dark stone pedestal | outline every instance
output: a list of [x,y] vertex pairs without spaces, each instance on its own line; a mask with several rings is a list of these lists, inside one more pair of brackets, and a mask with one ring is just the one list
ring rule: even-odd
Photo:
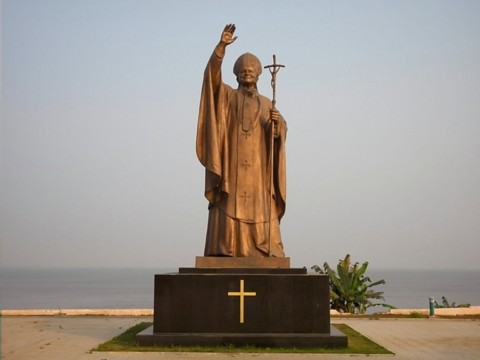
[[330,326],[328,277],[321,275],[307,275],[305,269],[262,269],[180,268],[179,273],[171,274],[155,275],[154,325],[137,335],[137,339],[141,345],[151,346],[156,345],[238,345],[304,347],[327,346],[347,346],[347,337]]

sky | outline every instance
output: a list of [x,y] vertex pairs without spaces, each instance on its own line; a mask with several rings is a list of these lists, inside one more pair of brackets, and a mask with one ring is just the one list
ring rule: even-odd
[[[204,170],[196,157],[195,142],[199,100],[204,68],[226,24],[236,23],[238,40],[228,48],[223,67],[223,81],[236,87],[232,64],[244,51],[256,54],[264,65],[271,64],[273,53],[284,66],[277,75],[277,106],[288,123],[287,150],[287,210],[280,226],[286,253],[293,267],[335,264],[347,254],[360,263],[368,261],[371,269],[480,269],[480,29],[480,2],[476,0],[369,0],[350,1],[296,0],[232,1],[208,0],[5,0],[1,2],[0,264],[4,267],[178,268],[194,266],[195,256],[203,256],[208,210],[203,194]],[[259,92],[271,98],[270,75],[266,72],[259,78]]]

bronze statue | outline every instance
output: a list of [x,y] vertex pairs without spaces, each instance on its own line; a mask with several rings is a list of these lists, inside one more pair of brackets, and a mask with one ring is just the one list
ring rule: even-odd
[[[257,80],[262,71],[261,63],[255,55],[248,53],[241,55],[235,63],[233,71],[237,78],[238,88],[234,89],[222,82],[221,67],[227,46],[235,42],[235,25],[229,24],[223,30],[220,41],[215,48],[205,70],[199,112],[196,146],[197,156],[206,170],[205,195],[209,202],[209,212],[205,251],[205,256],[256,257],[285,257],[279,226],[286,207],[286,179],[285,146],[287,127],[285,121],[269,99],[259,94],[257,90]],[[272,87],[274,84],[274,76],[272,72]]]

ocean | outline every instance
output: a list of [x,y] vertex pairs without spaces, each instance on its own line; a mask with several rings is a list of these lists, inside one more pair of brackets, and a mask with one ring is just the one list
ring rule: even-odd
[[[177,269],[4,269],[0,270],[0,309],[82,309],[153,308],[154,274],[173,272]],[[385,302],[398,308],[429,308],[429,297],[433,296],[440,304],[442,296],[457,304],[469,303],[473,305],[480,305],[480,271],[412,270],[367,270],[367,274],[373,282],[384,278],[387,284],[374,287],[375,290],[384,292]],[[384,311],[384,307],[374,307],[369,309],[369,313]]]

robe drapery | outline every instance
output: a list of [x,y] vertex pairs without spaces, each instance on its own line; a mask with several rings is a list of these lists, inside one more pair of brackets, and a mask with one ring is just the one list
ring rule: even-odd
[[205,170],[205,196],[209,202],[209,212],[205,251],[205,256],[268,256],[285,257],[279,227],[280,221],[285,212],[286,202],[286,184],[285,151],[286,127],[284,119],[280,117],[277,132],[273,142],[273,169],[270,169],[271,143],[271,125],[269,119],[271,101],[256,91],[249,91],[241,87],[235,90],[221,81],[221,66],[222,60],[214,51],[205,70],[199,112],[196,146],[197,155]]

